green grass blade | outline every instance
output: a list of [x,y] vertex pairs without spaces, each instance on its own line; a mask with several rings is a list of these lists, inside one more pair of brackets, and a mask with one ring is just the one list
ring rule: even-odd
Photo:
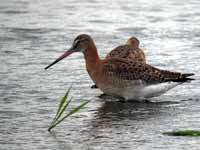
[[165,132],[162,134],[173,136],[200,136],[200,130],[177,130],[179,131]]
[[66,101],[70,91],[72,87],[70,87],[67,91],[63,97],[60,101],[60,103],[55,116],[51,124],[52,125],[57,119],[63,105]]
[[67,101],[67,102],[60,111],[60,112],[57,116],[55,120],[55,122],[59,119],[68,106],[72,100],[72,97],[71,99]]
[[68,113],[68,117],[69,116],[75,113],[85,106],[87,104],[91,101],[89,100],[86,101],[72,110]]
[[51,124],[48,130],[49,131],[54,127],[56,127],[54,125],[56,122],[61,116],[68,106],[72,99],[72,98],[68,101],[67,102],[64,106],[62,110],[60,112],[54,119]]
[[63,105],[66,101],[68,96],[71,89],[71,86],[67,91],[62,99],[61,99],[59,107],[57,111],[56,116],[58,115]]
[[61,119],[54,124],[49,128],[49,131],[53,128],[55,127],[65,119],[71,115],[75,113],[85,106],[85,105],[89,103],[90,101],[89,100],[85,102],[78,106],[72,110],[66,115]]

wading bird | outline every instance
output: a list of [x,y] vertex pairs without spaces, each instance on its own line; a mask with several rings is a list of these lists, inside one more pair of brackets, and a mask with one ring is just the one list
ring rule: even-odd
[[84,56],[86,64],[86,68],[90,77],[93,81],[99,88],[103,92],[108,95],[125,98],[123,99],[128,100],[141,100],[152,97],[157,96],[167,91],[181,83],[189,81],[194,79],[188,77],[194,75],[190,73],[188,74],[183,74],[178,72],[174,72],[162,70],[142,62],[124,58],[116,58],[100,59],[98,54],[97,49],[93,40],[89,35],[85,34],[80,34],[82,35],[77,36],[73,42],[72,46],[66,52],[45,68],[47,69],[69,55],[76,52],[82,52]]
[[[124,45],[121,45],[117,47],[112,50],[107,54],[106,59],[114,58],[118,58],[131,59],[135,61],[138,61],[146,63],[145,55],[142,49],[139,48],[139,40],[135,37],[130,37]],[[92,85],[91,88],[98,88],[97,85]]]
[[121,45],[117,47],[112,50],[107,54],[106,59],[115,58],[120,58],[131,59],[135,61],[146,62],[145,55],[142,49],[139,48],[139,41],[136,37],[132,37],[127,40],[126,44],[122,45]]

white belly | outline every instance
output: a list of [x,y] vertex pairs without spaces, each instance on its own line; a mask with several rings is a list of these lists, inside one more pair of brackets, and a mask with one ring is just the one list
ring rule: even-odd
[[121,97],[125,99],[126,100],[144,100],[144,99],[158,96],[173,88],[182,83],[170,82],[165,82],[167,83],[163,83],[152,85],[146,86],[142,85],[133,87],[128,87],[120,88],[116,87],[101,89],[105,94],[113,96]]

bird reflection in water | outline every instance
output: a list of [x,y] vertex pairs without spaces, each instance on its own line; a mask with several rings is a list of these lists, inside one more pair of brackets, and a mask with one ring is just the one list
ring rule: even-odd
[[129,134],[129,136],[133,136],[133,139],[136,132],[141,129],[145,126],[149,124],[151,126],[154,122],[155,121],[160,120],[172,115],[171,111],[172,111],[174,105],[176,105],[180,103],[178,102],[171,102],[173,101],[167,102],[150,102],[146,103],[140,102],[132,102],[134,101],[126,102],[125,103],[120,101],[116,102],[117,101],[106,101],[102,103],[102,104],[96,111],[94,116],[91,120],[87,125],[86,129],[81,131],[82,133],[87,135],[87,137],[85,141],[93,139],[93,140],[97,140],[101,139],[103,140],[108,139],[112,140],[113,139],[112,135],[123,136],[128,136],[124,134]]

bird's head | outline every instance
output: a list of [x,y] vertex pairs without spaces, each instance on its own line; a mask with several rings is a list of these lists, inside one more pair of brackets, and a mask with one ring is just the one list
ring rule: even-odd
[[126,44],[133,46],[135,48],[139,48],[139,40],[135,37],[131,37],[127,40]]
[[60,61],[66,57],[67,57],[73,53],[78,52],[86,53],[87,50],[91,48],[90,47],[94,46],[94,43],[92,39],[89,35],[85,34],[81,34],[77,36],[74,40],[71,47],[53,62],[49,65],[46,67],[44,68],[46,69],[50,68],[53,65]]

